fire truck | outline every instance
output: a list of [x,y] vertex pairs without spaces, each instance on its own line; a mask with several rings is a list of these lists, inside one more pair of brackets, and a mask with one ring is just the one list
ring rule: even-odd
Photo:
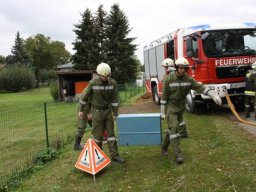
[[[162,91],[162,84],[164,76],[164,70],[160,63],[166,58],[170,58],[174,60],[182,56],[188,59],[190,66],[187,74],[207,86],[211,89],[216,91],[223,100],[223,103],[227,102],[224,98],[227,92],[230,96],[235,106],[239,109],[244,107],[243,99],[245,84],[245,72],[251,68],[251,64],[256,61],[256,23],[242,23],[240,24],[211,25],[209,24],[200,25],[176,30],[156,40],[144,47],[144,62],[146,77],[146,85],[147,89],[152,95],[152,100],[159,104]],[[186,97],[186,110],[192,113],[196,112],[198,108],[206,105],[212,103],[212,100],[207,96],[196,92],[192,90]]]

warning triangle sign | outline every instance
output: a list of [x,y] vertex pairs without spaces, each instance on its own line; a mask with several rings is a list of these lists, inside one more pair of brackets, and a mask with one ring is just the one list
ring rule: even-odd
[[86,172],[90,173],[94,175],[110,163],[111,161],[108,157],[100,148],[92,139],[88,139],[75,165],[75,167]]

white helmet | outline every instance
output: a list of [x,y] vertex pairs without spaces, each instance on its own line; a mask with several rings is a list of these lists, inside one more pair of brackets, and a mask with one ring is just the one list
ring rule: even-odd
[[255,69],[256,67],[256,61],[251,65],[252,69]]
[[178,67],[178,66],[185,67],[189,67],[189,63],[187,59],[183,57],[179,57],[175,62],[175,66]]
[[174,62],[171,58],[167,58],[163,60],[162,65],[164,67],[173,67],[174,66]]
[[109,75],[110,75],[111,71],[111,69],[109,65],[105,63],[100,63],[97,67],[97,69],[96,70],[98,75],[105,76],[105,77]]

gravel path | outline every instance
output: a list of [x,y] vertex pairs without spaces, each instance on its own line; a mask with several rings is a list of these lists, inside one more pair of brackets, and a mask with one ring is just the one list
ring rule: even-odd
[[[141,97],[132,105],[121,106],[119,112],[119,114],[127,114],[146,113],[160,113],[160,106],[155,104],[152,100],[151,96],[147,94],[145,94],[145,95]],[[227,115],[230,119],[232,121],[236,121],[240,127],[247,131],[248,132],[256,136],[256,126],[249,125],[239,122],[228,107],[222,107],[213,112],[214,114]],[[239,113],[242,118],[246,120],[251,121],[256,123],[256,121],[254,118],[254,112],[251,112],[251,118],[245,119],[244,116],[244,112],[241,112]]]

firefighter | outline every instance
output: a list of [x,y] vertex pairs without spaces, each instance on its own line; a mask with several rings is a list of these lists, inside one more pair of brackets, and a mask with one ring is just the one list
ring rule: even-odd
[[168,74],[175,69],[173,68],[174,66],[174,62],[171,58],[167,58],[163,60],[162,65],[164,67],[165,75],[164,73],[164,78],[162,79],[165,79]]
[[185,98],[191,89],[209,96],[213,99],[216,104],[222,105],[222,101],[220,97],[212,90],[199,83],[195,80],[187,75],[187,71],[189,67],[189,63],[187,59],[182,56],[175,61],[175,65],[176,71],[171,72],[164,81],[163,85],[163,89],[161,101],[161,116],[163,119],[167,118],[168,129],[165,136],[161,149],[163,155],[168,155],[168,147],[171,143],[177,164],[183,164],[183,159],[180,148],[180,135],[179,131],[180,131],[179,127],[183,120],[183,115],[185,108]]
[[[74,150],[82,150],[84,146],[80,144],[81,142],[81,140],[85,132],[85,131],[87,124],[88,123],[91,127],[91,121],[88,122],[87,114],[90,113],[84,110],[83,113],[83,115],[77,117],[77,133],[75,137]],[[78,110],[79,113],[79,103],[77,108]]]
[[99,77],[96,78],[90,81],[85,91],[81,96],[79,103],[80,103],[78,115],[81,119],[84,114],[83,110],[87,111],[91,106],[91,113],[87,115],[88,120],[92,119],[94,141],[99,145],[97,146],[102,147],[102,143],[103,135],[104,130],[107,130],[108,134],[107,143],[108,141],[109,150],[111,159],[119,163],[124,163],[125,161],[119,157],[116,139],[114,131],[114,120],[117,118],[118,114],[119,99],[118,98],[117,85],[114,79],[110,78],[111,73],[111,69],[108,64],[104,63],[100,63],[97,67],[96,71]]
[[250,117],[250,112],[251,100],[253,96],[254,98],[254,117],[256,121],[256,63],[255,61],[252,65],[252,70],[249,70],[246,75],[246,79],[245,96],[245,117],[248,118]]
[[[172,59],[168,58],[167,58],[163,61],[162,66],[165,67],[166,71],[165,76],[164,74],[164,79],[173,71],[175,71],[174,61]],[[184,121],[183,120],[183,116],[182,119],[180,119],[178,128],[182,138],[187,138],[188,136],[186,125]]]

